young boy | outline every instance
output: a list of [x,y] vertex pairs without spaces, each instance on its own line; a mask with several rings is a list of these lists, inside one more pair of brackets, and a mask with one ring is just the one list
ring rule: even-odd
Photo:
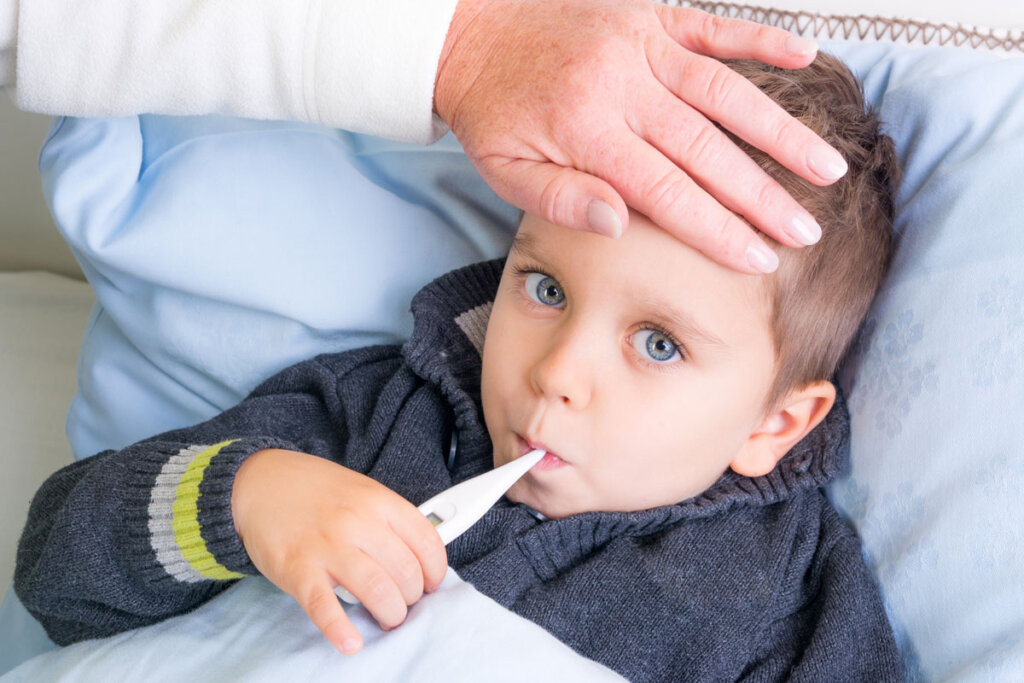
[[[799,251],[776,245],[781,269],[767,279],[743,275],[718,266],[636,214],[620,240],[571,231],[526,215],[504,266],[493,261],[455,271],[426,286],[412,302],[416,328],[404,347],[375,347],[314,358],[268,379],[239,405],[207,422],[74,463],[52,476],[35,497],[19,549],[15,586],[21,600],[60,644],[135,628],[192,609],[242,576],[261,573],[295,598],[339,650],[355,653],[361,641],[332,592],[339,583],[352,592],[385,628],[399,626],[409,605],[441,582],[448,563],[480,591],[632,680],[898,680],[902,672],[889,626],[855,534],[830,506],[821,488],[842,469],[848,448],[846,411],[830,380],[889,263],[893,192],[899,173],[891,143],[865,108],[856,83],[840,62],[821,54],[813,66],[792,73],[745,62],[732,65],[845,154],[851,170],[833,187],[810,187],[752,149],[751,153],[815,215],[825,230],[820,245]],[[549,452],[474,528],[445,548],[413,503],[537,447]]]

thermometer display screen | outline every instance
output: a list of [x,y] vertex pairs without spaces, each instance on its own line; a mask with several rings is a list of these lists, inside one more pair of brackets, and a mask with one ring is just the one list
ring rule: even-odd
[[441,524],[444,520],[433,512],[430,513],[425,516],[431,523],[435,527]]

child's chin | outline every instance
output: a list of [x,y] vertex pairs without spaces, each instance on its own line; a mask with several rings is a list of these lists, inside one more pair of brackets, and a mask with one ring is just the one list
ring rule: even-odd
[[546,505],[543,500],[539,500],[537,496],[521,481],[515,484],[505,495],[511,502],[524,505],[542,514],[549,519],[553,518],[545,508],[551,507]]
[[528,493],[525,491],[521,481],[519,481],[510,488],[505,494],[509,501],[519,504],[529,505],[530,507],[534,507],[528,500],[529,496],[524,494]]
[[548,519],[554,520],[569,516],[581,511],[571,509],[566,505],[539,500],[534,496],[529,495],[518,497],[510,494],[509,498],[512,502],[525,505],[541,514]]

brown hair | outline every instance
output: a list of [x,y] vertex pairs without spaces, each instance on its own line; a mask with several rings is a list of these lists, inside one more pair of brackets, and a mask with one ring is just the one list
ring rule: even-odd
[[777,368],[765,405],[767,412],[775,409],[788,392],[819,380],[830,380],[852,341],[887,270],[891,258],[894,197],[902,174],[892,140],[881,131],[882,124],[872,109],[865,105],[861,86],[846,66],[833,56],[820,52],[813,63],[804,69],[788,70],[750,61],[731,61],[729,66],[753,82],[785,110],[820,135],[843,155],[849,167],[845,176],[830,186],[820,187],[803,180],[760,151],[738,140],[742,148],[816,218],[822,228],[822,239],[815,245],[798,249],[785,247],[764,236],[780,257],[780,269],[766,279]]

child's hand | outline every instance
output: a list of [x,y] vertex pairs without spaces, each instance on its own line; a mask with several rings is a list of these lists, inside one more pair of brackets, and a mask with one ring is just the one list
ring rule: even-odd
[[444,545],[429,521],[409,502],[377,481],[322,458],[293,451],[270,449],[252,454],[238,470],[232,492],[232,511],[236,528],[251,559],[262,574],[297,601],[330,642],[344,654],[355,654],[363,642],[332,590],[339,583],[359,599],[384,629],[395,628],[405,620],[408,606],[419,600],[424,591],[436,590],[448,569]]

